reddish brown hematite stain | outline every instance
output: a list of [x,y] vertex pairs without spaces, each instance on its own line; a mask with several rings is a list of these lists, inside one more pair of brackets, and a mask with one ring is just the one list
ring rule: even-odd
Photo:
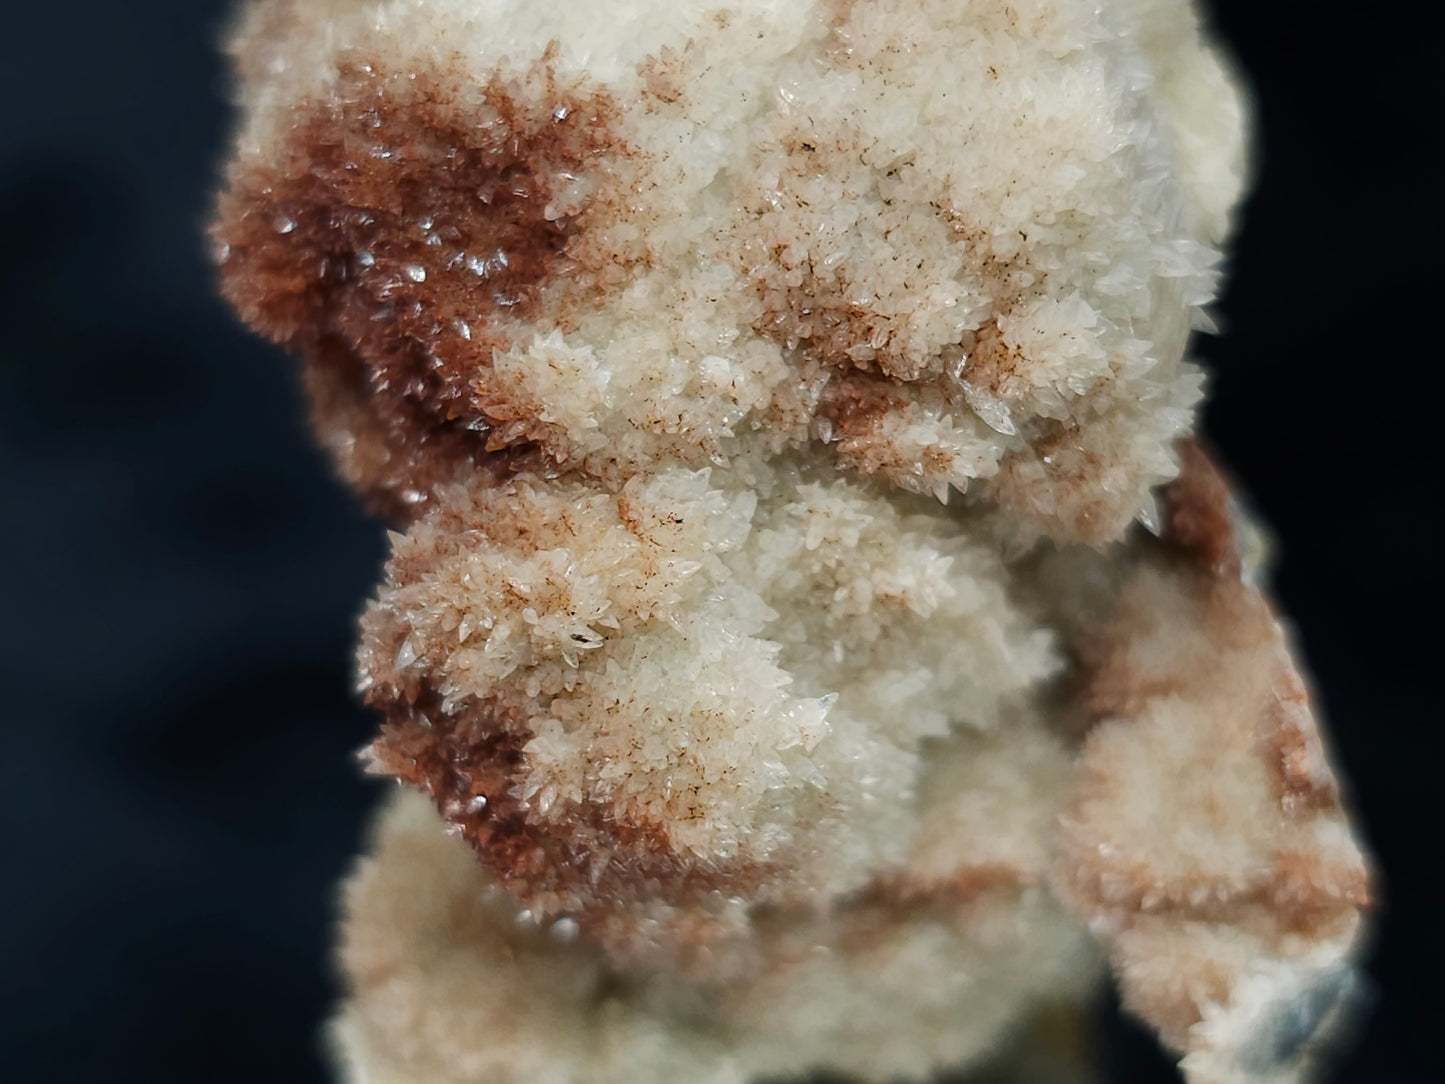
[[777,871],[773,866],[744,859],[710,862],[674,849],[661,825],[631,823],[604,806],[584,804],[561,818],[539,818],[519,794],[526,777],[525,746],[531,735],[523,718],[500,702],[471,703],[449,714],[423,680],[404,687],[376,684],[365,698],[387,720],[369,750],[374,769],[424,791],[432,799],[443,819],[469,842],[499,883],[526,905],[569,914],[605,948],[624,946],[645,937],[646,916],[635,917],[637,903],[664,902],[677,907],[683,916],[714,894],[751,896]]
[[[603,158],[625,152],[613,132],[618,108],[603,91],[558,83],[548,54],[529,76],[495,77],[464,117],[436,73],[391,73],[363,56],[343,61],[337,85],[325,99],[298,105],[296,125],[262,157],[239,160],[220,199],[214,233],[224,293],[249,326],[306,360],[315,406],[324,439],[327,425],[355,424],[340,439],[376,445],[357,449],[342,470],[382,510],[405,520],[439,477],[472,466],[496,448],[487,408],[497,405],[488,377],[493,352],[528,325],[544,286],[564,278],[585,288],[586,271],[573,256],[588,219],[587,201],[559,216],[555,202],[572,179],[598,172]],[[349,387],[325,389],[333,374]]]
[[1197,440],[1186,439],[1178,442],[1176,448],[1182,465],[1178,478],[1161,491],[1165,539],[1217,577],[1236,580],[1240,574],[1240,560],[1235,536],[1230,485],[1221,471]]

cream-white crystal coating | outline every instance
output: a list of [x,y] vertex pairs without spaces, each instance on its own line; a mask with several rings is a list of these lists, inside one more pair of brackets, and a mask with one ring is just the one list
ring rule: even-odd
[[368,764],[426,792],[391,803],[348,894],[341,953],[350,993],[334,1030],[343,1069],[356,1082],[737,1082],[828,1068],[879,1081],[977,1063],[1047,1004],[1081,1000],[1107,948],[1129,1006],[1155,1026],[1198,1084],[1297,1080],[1345,993],[1370,886],[1285,637],[1247,571],[1228,487],[1190,439],[1203,381],[1185,351],[1216,289],[1216,266],[1244,180],[1245,109],[1185,0],[848,0],[695,4],[689,0],[259,0],[233,36],[243,118],[214,233],[226,293],[247,322],[301,356],[317,429],[348,481],[397,526],[383,585],[362,619],[361,689],[386,718]]

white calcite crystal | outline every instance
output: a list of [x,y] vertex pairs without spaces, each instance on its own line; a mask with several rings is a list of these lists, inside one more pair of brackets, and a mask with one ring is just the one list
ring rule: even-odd
[[1129,1008],[1154,1026],[1197,1084],[1294,1082],[1346,1005],[1371,887],[1284,633],[1260,592],[1253,534],[1192,434],[1202,376],[1187,358],[1243,182],[1244,108],[1184,0],[739,0],[259,0],[233,34],[242,119],[214,230],[225,292],[247,322],[301,358],[318,432],[349,482],[397,527],[383,585],[361,621],[360,688],[385,719],[368,766],[413,785],[382,813],[370,855],[348,885],[341,954],[349,991],[332,1033],[346,1079],[387,1084],[743,1082],[829,1068],[877,1082],[978,1063],[1042,1006],[1082,1000],[1107,955]]

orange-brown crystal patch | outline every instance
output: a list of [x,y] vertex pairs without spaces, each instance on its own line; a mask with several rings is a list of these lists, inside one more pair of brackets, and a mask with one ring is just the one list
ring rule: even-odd
[[330,335],[302,348],[303,380],[310,401],[312,426],[330,452],[342,478],[364,497],[370,511],[398,524],[411,519],[441,484],[475,480],[480,473],[491,484],[499,484],[507,474],[522,468],[543,469],[537,450],[524,445],[482,456],[477,454],[478,433],[460,421],[440,422],[421,404],[404,398],[385,400],[371,394],[365,362],[341,340]]
[[1230,489],[1224,476],[1196,440],[1184,440],[1175,445],[1181,461],[1181,471],[1175,481],[1161,490],[1165,540],[1194,558],[1213,575],[1233,579],[1240,575],[1240,559],[1235,538]]
[[[239,162],[221,199],[215,228],[224,292],[250,326],[309,359],[314,396],[341,401],[370,397],[365,424],[326,437],[330,443],[356,442],[345,471],[375,502],[393,512],[422,503],[436,477],[474,464],[480,454],[499,448],[489,410],[498,406],[488,378],[493,351],[532,329],[543,289],[556,284],[586,295],[587,265],[576,253],[605,156],[619,150],[610,126],[617,109],[602,92],[560,85],[546,64],[526,77],[496,77],[477,91],[481,102],[464,118],[437,75],[388,72],[355,57],[343,64],[333,93],[298,110],[301,119],[267,155]],[[361,375],[345,374],[354,391],[322,389],[347,355],[360,361]],[[527,444],[532,434],[512,425],[505,445]],[[342,422],[340,411],[320,409],[323,423]]]
[[832,435],[840,444],[839,452],[855,457],[865,455],[878,427],[890,413],[907,405],[896,382],[885,377],[863,373],[851,373],[829,382],[823,389],[819,412],[832,423]]
[[[1343,814],[1302,681],[1283,644],[1282,634],[1259,595],[1236,581],[1215,581],[1187,574],[1137,593],[1098,631],[1089,706],[1112,720],[1105,731],[1093,731],[1080,754],[1083,801],[1068,833],[1076,839],[1073,891],[1100,906],[1167,910],[1216,921],[1248,905],[1265,904],[1289,930],[1327,926],[1370,901],[1366,872],[1357,849],[1317,843],[1316,826]],[[1147,807],[1150,788],[1139,774],[1146,763],[1175,761],[1185,783],[1157,796],[1210,861],[1188,868],[1182,850],[1169,851],[1167,868],[1157,863],[1158,827],[1131,823],[1131,813]],[[1214,870],[1208,841],[1216,833],[1220,852],[1245,840],[1254,866]],[[1151,605],[1185,613],[1200,623],[1196,634],[1181,638],[1177,613],[1152,613]],[[1125,742],[1118,728],[1125,725],[1134,736]]]
[[904,910],[934,907],[949,909],[967,905],[990,893],[1016,894],[1038,881],[1037,873],[1017,865],[995,861],[963,866],[943,878],[922,878],[906,870],[880,874],[860,893],[854,902],[862,906],[879,906]]
[[[673,849],[664,826],[632,823],[604,808],[587,805],[558,820],[538,818],[520,796],[526,773],[524,748],[530,736],[524,721],[502,703],[490,702],[450,714],[442,713],[436,696],[420,684],[414,690],[374,689],[367,701],[384,712],[387,721],[369,750],[373,770],[426,791],[449,826],[468,840],[499,883],[539,913],[570,915],[591,936],[625,960],[649,941],[673,940],[684,968],[690,952],[704,951],[720,932],[707,917],[708,898],[752,897],[777,869],[750,861],[706,862]],[[644,908],[659,905],[677,911],[677,922],[663,930]]]
[[[1262,722],[1262,741],[1285,811],[1301,817],[1339,807],[1339,788],[1329,767],[1320,734],[1312,716],[1308,690],[1281,642],[1276,662],[1278,677]],[[1177,480],[1163,489],[1164,541],[1211,576],[1224,581],[1239,580],[1241,561],[1235,536],[1233,502],[1229,481],[1196,440],[1183,440],[1177,446],[1182,466]]]
[[1121,538],[1138,510],[1120,497],[1129,488],[1121,483],[1105,488],[1105,472],[1118,469],[1117,457],[1109,442],[1117,438],[1117,425],[1106,416],[1084,426],[1074,422],[1044,422],[1042,435],[1028,446],[1006,456],[997,475],[986,482],[987,490],[1008,517],[1020,524],[1025,534],[1047,535],[1060,544],[1084,543],[1100,549]]
[[1201,449],[1191,442],[1179,448],[1185,469],[1165,494],[1167,568],[1142,570],[1125,589],[1112,615],[1088,630],[1082,657],[1088,710],[1100,721],[1079,751],[1080,784],[1072,810],[1066,815],[1064,885],[1075,905],[1129,924],[1142,915],[1168,916],[1174,922],[1235,923],[1277,937],[1297,934],[1320,939],[1348,934],[1372,897],[1363,857],[1345,829],[1345,816],[1303,681],[1293,663],[1284,633],[1258,590],[1241,582],[1228,485]]

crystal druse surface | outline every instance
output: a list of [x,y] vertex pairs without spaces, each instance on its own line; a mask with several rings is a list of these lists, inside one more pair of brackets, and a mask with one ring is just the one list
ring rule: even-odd
[[1258,536],[1193,433],[1203,378],[1190,359],[1245,178],[1246,107],[1183,0],[840,0],[782,3],[262,0],[247,7],[231,38],[242,117],[212,230],[225,293],[244,321],[298,357],[318,434],[344,477],[394,529],[383,582],[360,623],[359,689],[382,721],[366,765],[402,782],[346,890],[340,954],[349,989],[330,1034],[345,1079],[383,1082],[746,1081],[830,1069],[877,1082],[980,1063],[1045,1006],[1080,1002],[1110,967],[1127,1008],[1149,1023],[1199,1084],[1301,1080],[1346,1003],[1372,890],[1289,640],[1263,591]]

